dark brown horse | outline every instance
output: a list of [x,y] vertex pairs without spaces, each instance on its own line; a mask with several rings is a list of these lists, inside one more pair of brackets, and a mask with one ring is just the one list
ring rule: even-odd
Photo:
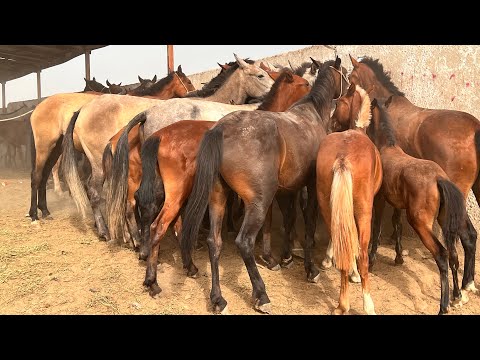
[[94,76],[92,80],[86,80],[88,79],[84,78],[86,85],[84,89],[84,92],[110,93],[110,88],[96,81],[95,77]]
[[[364,309],[367,314],[375,314],[373,301],[371,297],[368,273],[368,250],[371,232],[371,224],[374,198],[379,190],[382,183],[382,167],[379,151],[365,133],[370,121],[370,100],[363,88],[358,97],[359,102],[348,109],[348,114],[352,120],[352,129],[339,133],[330,134],[321,142],[317,158],[316,175],[317,179],[316,184],[317,195],[321,213],[331,238],[327,254],[334,259],[335,266],[341,271],[341,285],[339,305],[332,313],[337,314],[344,314],[348,312],[350,307],[348,291],[349,281],[348,276],[350,271],[355,270],[357,261],[362,284]],[[355,84],[349,88],[347,95],[351,95],[351,88],[355,93]],[[341,108],[341,97],[337,103],[336,112]]]
[[[210,233],[207,239],[212,271],[212,288],[210,296],[214,311],[225,312],[227,304],[220,291],[218,264],[222,243],[221,230],[227,196],[230,190],[235,191],[244,202],[245,214],[241,229],[235,241],[248,271],[253,288],[253,301],[255,309],[264,312],[270,312],[270,302],[262,279],[255,262],[254,245],[256,237],[264,222],[269,208],[277,192],[289,193],[293,195],[305,185],[308,189],[308,201],[305,213],[306,228],[304,264],[308,281],[318,282],[319,270],[314,264],[311,252],[317,212],[315,189],[315,163],[320,142],[325,137],[333,99],[341,95],[345,83],[340,65],[341,60],[337,58],[335,62],[329,61],[323,64],[311,92],[285,112],[280,113],[263,111],[235,112],[225,116],[210,130],[204,136],[197,157],[197,168],[193,189],[186,208],[181,237],[182,259],[187,269],[193,268],[191,255],[204,214],[208,205],[210,218]],[[148,282],[155,280],[149,276]]]
[[[410,156],[434,161],[443,169],[450,179],[460,190],[466,200],[471,188],[479,205],[480,203],[479,153],[480,149],[480,122],[473,116],[465,112],[450,110],[438,110],[421,108],[411,103],[399,89],[395,86],[379,61],[365,56],[360,62],[350,56],[352,63],[354,67],[350,75],[351,82],[359,85],[366,89],[374,87],[370,97],[384,101],[393,95],[391,102],[387,108],[395,134],[398,146]],[[470,277],[466,283],[462,282],[462,289],[477,292],[474,282],[474,268]],[[470,246],[462,240],[462,245],[466,255],[472,250]],[[400,213],[396,212],[393,217],[400,217]],[[476,241],[473,248],[475,254]]]
[[145,81],[139,77],[141,84],[139,87],[127,92],[127,95],[138,96],[148,98],[165,100],[166,99],[184,97],[189,93],[196,90],[188,77],[183,73],[181,65],[179,65],[176,71],[172,72],[164,78],[157,82],[156,82],[156,75],[152,81],[152,84],[147,85]]

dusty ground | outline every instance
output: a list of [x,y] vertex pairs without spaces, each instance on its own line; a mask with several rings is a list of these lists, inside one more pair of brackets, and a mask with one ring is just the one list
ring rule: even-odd
[[[59,198],[51,189],[46,193],[54,220],[42,221],[39,226],[31,226],[29,218],[25,218],[30,198],[30,182],[28,173],[16,174],[0,169],[0,314],[211,314],[209,303],[210,279],[210,267],[206,248],[196,252],[195,259],[201,275],[198,279],[187,278],[182,269],[179,251],[172,238],[166,238],[161,249],[158,281],[164,292],[152,299],[142,286],[145,273],[145,263],[139,262],[135,253],[126,247],[109,245],[97,239],[92,220],[82,221],[70,197]],[[393,266],[394,248],[385,238],[379,249],[377,264],[371,275],[372,294],[377,314],[438,314],[440,290],[438,270],[430,254],[417,238],[406,238],[403,246],[410,252],[403,266]],[[339,273],[335,270],[323,271],[318,284],[307,283],[302,261],[297,258],[293,268],[276,272],[260,268],[272,306],[273,314],[329,314],[337,303],[339,291]],[[225,243],[220,264],[222,290],[231,314],[256,314],[250,303],[251,286],[246,269],[230,237]],[[361,287],[353,283],[350,287],[351,301],[351,314],[363,314]],[[480,314],[480,299],[478,295],[470,295],[470,301],[460,309],[450,312],[454,314]],[[327,244],[318,240],[315,255],[316,264],[320,264]],[[463,252],[459,246],[461,265],[463,269]],[[274,233],[277,237],[281,231],[277,228]],[[477,265],[476,279],[480,277]],[[477,264],[480,256],[477,249]]]

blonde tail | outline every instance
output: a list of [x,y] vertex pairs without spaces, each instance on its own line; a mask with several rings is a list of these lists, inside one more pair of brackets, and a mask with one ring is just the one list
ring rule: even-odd
[[331,190],[330,204],[331,208],[331,238],[333,249],[333,255],[336,267],[341,270],[350,271],[355,260],[358,256],[359,243],[358,238],[358,234],[354,216],[352,185],[352,176],[349,161],[342,159],[337,159],[332,167],[334,172]]

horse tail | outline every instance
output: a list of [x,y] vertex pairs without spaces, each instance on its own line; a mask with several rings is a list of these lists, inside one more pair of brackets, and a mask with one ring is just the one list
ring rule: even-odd
[[128,191],[129,154],[129,142],[128,136],[133,127],[140,123],[145,122],[146,118],[145,111],[138,114],[128,123],[119,139],[114,153],[111,172],[110,181],[107,185],[106,198],[106,208],[110,238],[113,239],[117,238],[118,232],[118,227],[122,228],[124,224]]
[[353,183],[350,164],[346,159],[337,159],[333,165],[333,179],[331,189],[330,203],[331,207],[331,238],[333,249],[333,254],[337,268],[344,271],[350,271],[354,262],[358,255],[359,244],[357,228],[354,217],[353,196]]
[[30,119],[28,128],[30,139],[30,146],[31,160],[31,164],[32,174],[35,169],[36,165],[36,148],[35,141],[33,133],[33,130],[31,122],[31,117]]
[[454,247],[457,236],[462,231],[462,227],[465,223],[467,217],[466,208],[463,195],[455,184],[448,180],[439,178],[437,180],[437,184],[441,199],[440,206],[440,210],[444,209],[445,219],[442,226],[441,226],[446,246],[449,251]]
[[196,163],[196,173],[192,190],[187,204],[183,221],[180,244],[181,244],[182,256],[184,267],[190,268],[191,262],[191,254],[198,235],[198,232],[208,205],[210,195],[214,184],[219,174],[220,165],[223,155],[223,127],[217,126],[206,132],[199,148]]
[[157,165],[158,151],[161,139],[157,136],[150,136],[145,142],[141,150],[142,174],[142,178],[139,189],[137,190],[136,199],[140,207],[143,207],[147,204],[157,201],[155,197],[155,191],[154,187],[157,179]]
[[[108,196],[108,192],[109,192],[112,185],[112,170],[113,158],[112,143],[113,142],[109,141],[104,150],[102,158],[102,167],[105,178],[105,193],[106,199]],[[107,222],[108,224],[108,220],[107,218]]]
[[81,181],[79,174],[74,145],[73,136],[74,127],[81,110],[74,112],[74,113],[67,128],[63,141],[63,153],[60,165],[60,170],[66,183],[70,189],[70,193],[76,205],[77,209],[81,212],[83,217],[86,218],[86,211],[89,201],[84,187]]

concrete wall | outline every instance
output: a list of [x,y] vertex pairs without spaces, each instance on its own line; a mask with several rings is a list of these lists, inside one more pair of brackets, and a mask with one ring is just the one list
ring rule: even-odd
[[[341,45],[331,46],[315,45],[296,51],[281,54],[263,59],[273,64],[288,65],[288,59],[294,67],[305,61],[309,61],[309,57],[322,61],[334,59],[334,47],[342,60],[342,65],[350,71],[352,67],[348,54],[357,57],[367,55],[374,58],[379,58],[385,69],[391,72],[392,80],[406,95],[414,104],[424,107],[460,110],[470,113],[480,119],[480,72],[478,68],[480,64],[480,46],[467,45],[463,46],[436,45],[420,46],[386,45]],[[480,234],[480,212],[472,192],[469,197],[467,205],[469,214]],[[189,76],[196,88],[201,88],[201,83],[208,81],[219,72],[219,67],[213,70]],[[404,219],[404,231],[406,235],[412,235],[413,231]],[[390,210],[386,215],[390,218]],[[247,57],[249,53],[241,55]],[[388,227],[384,230],[389,231]]]

